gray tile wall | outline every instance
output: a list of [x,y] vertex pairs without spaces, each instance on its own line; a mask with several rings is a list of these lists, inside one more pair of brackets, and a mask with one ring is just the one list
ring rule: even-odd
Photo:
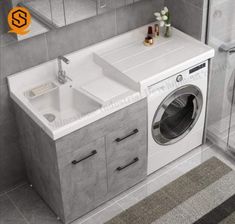
[[199,40],[205,41],[206,33],[207,14],[208,0],[165,0],[165,4],[167,5],[171,12],[172,16],[172,22],[175,27],[192,36]]
[[12,5],[9,1],[3,0],[0,3],[0,36],[2,33],[6,33],[8,31],[7,20],[7,14],[9,10],[12,6]]
[[0,115],[0,192],[10,188],[26,179],[24,167],[21,154],[19,148],[18,133],[16,128],[14,116],[8,93],[6,78],[9,75],[39,64],[55,58],[59,55],[68,53],[85,47],[138,27],[148,23],[154,21],[153,13],[160,10],[164,4],[164,0],[144,0],[132,5],[118,9],[99,16],[82,21],[42,35],[0,48]]

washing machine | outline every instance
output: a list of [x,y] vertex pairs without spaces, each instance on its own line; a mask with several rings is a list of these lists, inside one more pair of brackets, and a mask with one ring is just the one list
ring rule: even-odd
[[205,61],[177,74],[150,86],[147,88],[148,94],[148,175],[161,168],[197,147],[203,143],[205,119],[206,115],[207,92],[208,74],[208,62]]

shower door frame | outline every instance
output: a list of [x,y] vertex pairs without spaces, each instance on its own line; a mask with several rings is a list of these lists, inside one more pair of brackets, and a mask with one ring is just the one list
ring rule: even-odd
[[[230,108],[229,120],[228,124],[229,124],[227,133],[227,137],[226,142],[220,139],[215,139],[215,137],[213,135],[208,138],[213,141],[211,142],[216,145],[224,151],[229,154],[235,156],[235,144],[234,147],[231,147],[229,143],[230,141],[231,136],[230,135],[231,131],[231,127],[233,119],[235,122],[235,117],[233,118],[232,116],[233,112],[235,115],[235,74],[233,80],[233,85],[232,90],[233,88],[232,94],[232,98]],[[207,9],[206,28],[206,37],[205,41],[209,46],[210,36],[209,32],[210,30],[210,14],[212,9],[211,4],[212,0],[208,0],[207,3]],[[230,52],[231,50],[235,50],[235,46],[231,49],[223,49],[228,52],[227,53],[227,54],[234,53],[235,55],[235,52]],[[209,74],[211,74],[213,63],[211,61],[209,68]],[[210,83],[211,77],[211,75],[209,75],[209,81],[208,83]],[[235,63],[234,65],[233,72],[235,72]],[[209,92],[209,84],[208,85],[208,94]],[[208,103],[209,101],[209,93],[208,95]],[[208,107],[207,109],[207,116],[208,114]],[[207,133],[209,132],[206,129],[206,133]],[[234,39],[234,43],[235,45],[235,40]],[[206,126],[207,128],[207,124],[206,122]],[[229,57],[229,55],[226,56]],[[206,135],[207,138],[207,134]]]

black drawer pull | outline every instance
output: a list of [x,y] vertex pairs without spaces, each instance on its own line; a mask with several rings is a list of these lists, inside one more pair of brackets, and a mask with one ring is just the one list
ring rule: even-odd
[[228,52],[231,54],[235,53],[235,49],[231,50]]
[[118,171],[120,171],[130,166],[139,161],[139,158],[137,157],[135,158],[128,164],[124,166],[121,166],[116,169]]
[[97,155],[97,151],[95,150],[94,150],[87,156],[86,156],[83,158],[79,160],[74,160],[73,159],[72,164],[76,165],[77,163],[81,163],[80,162],[85,160],[95,155],[96,153]]
[[139,131],[138,129],[134,129],[132,132],[124,137],[120,138],[118,138],[114,141],[119,142],[120,142],[127,138],[132,136],[133,135],[137,134]]

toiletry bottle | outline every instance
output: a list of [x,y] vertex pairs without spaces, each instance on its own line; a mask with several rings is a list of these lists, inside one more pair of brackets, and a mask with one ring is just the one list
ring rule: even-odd
[[148,29],[147,36],[145,37],[144,44],[146,46],[150,46],[154,44],[153,36],[154,37],[153,31],[153,27],[151,26],[149,26]]
[[154,34],[153,36],[153,27],[151,26],[148,27],[148,32],[147,37],[149,37],[153,38]]
[[156,37],[160,35],[160,29],[158,24],[155,24],[154,27],[154,31],[155,37]]

